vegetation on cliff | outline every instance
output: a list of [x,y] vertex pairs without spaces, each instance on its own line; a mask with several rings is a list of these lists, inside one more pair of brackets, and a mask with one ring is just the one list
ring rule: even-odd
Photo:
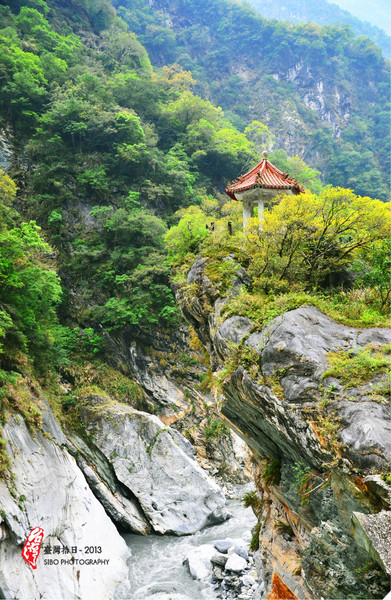
[[0,376],[3,384],[6,377],[5,367],[10,372],[18,370],[17,365],[22,363],[28,358],[33,361],[38,371],[41,364],[47,365],[56,361],[53,355],[58,337],[58,322],[55,310],[60,301],[62,293],[58,277],[51,265],[49,246],[40,235],[40,229],[34,221],[22,222],[17,212],[10,207],[15,196],[16,186],[9,177],[0,170],[0,184],[2,199],[0,206],[0,334],[2,341],[0,348]]
[[[282,20],[296,23],[306,21],[314,22],[321,25],[328,24],[349,26],[356,35],[364,35],[370,37],[383,51],[386,57],[390,57],[391,45],[391,38],[384,32],[387,30],[386,17],[388,10],[386,3],[381,7],[377,4],[371,14],[368,13],[367,6],[359,8],[354,0],[344,9],[344,2],[339,6],[334,2],[330,2],[326,0],[320,0],[315,4],[310,0],[285,0],[279,3],[272,0],[250,0],[250,4],[265,18]],[[350,12],[347,12],[353,8],[358,8],[362,20]],[[378,20],[379,15],[383,16]]]
[[[73,14],[60,5],[50,8],[44,1],[38,1],[26,5],[22,2],[11,8],[2,6],[2,86],[0,107],[4,124],[12,127],[16,142],[27,143],[28,169],[16,164],[10,169],[20,189],[23,212],[43,227],[57,251],[59,268],[65,285],[78,291],[72,296],[77,305],[78,322],[85,326],[102,324],[110,329],[122,327],[147,329],[158,323],[168,323],[177,318],[173,297],[168,284],[168,269],[164,262],[163,237],[167,221],[177,208],[189,205],[238,172],[242,165],[256,158],[255,144],[231,125],[221,110],[191,92],[193,79],[179,67],[165,68],[154,74],[145,49],[105,2],[97,18],[96,7],[88,5]],[[66,17],[60,26],[59,15]]]
[[[221,1],[211,2],[210,25],[216,24],[218,50],[211,64],[204,63],[203,45],[193,48],[201,33],[195,24],[177,35],[163,27],[156,29],[157,15],[141,1],[115,11],[109,2],[81,1],[76,11],[71,3],[18,0],[10,5],[1,3],[0,116],[5,137],[13,145],[14,153],[9,170],[19,190],[6,176],[2,176],[3,218],[1,257],[5,279],[1,298],[3,349],[0,362],[4,381],[15,373],[37,376],[58,369],[78,387],[79,365],[73,357],[73,373],[68,358],[83,353],[98,372],[105,348],[105,331],[135,338],[156,329],[177,325],[179,318],[169,280],[169,263],[163,239],[170,225],[167,241],[175,263],[189,263],[199,250],[210,257],[209,274],[217,285],[228,287],[236,267],[233,261],[220,260],[232,252],[243,265],[253,264],[253,283],[240,296],[240,307],[228,305],[224,310],[238,310],[263,323],[287,309],[311,302],[348,323],[357,318],[364,325],[383,324],[388,291],[385,274],[387,244],[375,235],[383,229],[369,208],[383,206],[345,191],[324,191],[319,173],[298,157],[277,149],[270,158],[283,170],[287,170],[312,192],[302,197],[310,214],[299,223],[286,217],[294,207],[283,202],[266,216],[269,237],[260,237],[256,224],[245,238],[241,233],[241,206],[237,203],[224,203],[221,193],[227,182],[258,161],[261,148],[272,147],[275,134],[244,106],[234,106],[235,81],[226,82],[222,60],[233,61],[233,49],[222,42],[231,34],[229,21],[219,21],[222,8],[229,18],[240,18],[253,60],[261,39],[273,40],[268,59],[275,69],[296,60],[301,45],[304,58],[323,68],[326,57],[340,51],[344,76],[349,77],[352,62],[364,64],[380,91],[384,77],[384,64],[372,45],[349,38],[336,42],[340,30],[281,27],[258,18],[251,10]],[[357,156],[346,147],[346,165],[340,155],[333,168],[343,182],[353,170],[359,186],[385,194],[381,177],[368,156],[368,170],[351,167]],[[356,209],[360,217],[348,231],[341,231],[336,221],[320,244],[322,206],[333,212],[339,197],[350,219]],[[376,123],[369,114],[365,125],[352,118],[349,143],[364,143],[378,129],[383,136],[382,117],[375,103]],[[154,63],[161,33],[161,58],[172,46],[177,64],[154,69],[142,41],[147,44]],[[355,272],[353,289],[328,289],[337,270]],[[280,93],[285,100],[296,98],[293,88],[281,84],[272,94],[275,107]],[[177,59],[176,52],[188,46],[195,58],[191,63]],[[206,96],[227,101],[228,113],[206,100]],[[74,394],[58,392],[66,408],[74,403]],[[194,3],[188,3],[190,22],[197,16]],[[316,139],[330,148],[323,129]],[[290,230],[285,242],[277,222]],[[315,35],[316,58],[307,42]],[[227,222],[232,221],[235,236],[227,236]],[[272,120],[279,127],[283,120],[277,110]],[[105,386],[96,374],[90,378],[94,385]],[[280,252],[272,256],[269,249],[279,243]],[[295,53],[284,55],[287,40]],[[270,78],[262,83],[267,90],[274,84]],[[21,217],[9,205],[16,202]],[[178,209],[183,219],[176,226]],[[125,20],[140,34],[138,39]],[[215,230],[205,227],[215,221]],[[356,124],[362,135],[356,138]]]
[[[339,188],[328,188],[318,195],[308,192],[298,196],[284,196],[267,210],[262,223],[253,218],[244,233],[241,226],[241,203],[230,202],[222,206],[207,204],[183,210],[181,221],[166,234],[166,241],[178,284],[184,284],[183,278],[198,253],[209,259],[206,273],[221,293],[231,284],[231,277],[240,265],[245,267],[249,278],[241,293],[233,298],[223,309],[225,314],[246,316],[262,326],[283,312],[304,305],[313,304],[340,322],[357,326],[383,326],[387,324],[388,313],[389,281],[388,270],[384,268],[389,260],[389,242],[388,238],[389,206],[379,201],[357,196],[350,191]],[[232,225],[235,235],[228,235],[228,221]],[[214,221],[214,230],[206,229],[205,224]]]
[[358,194],[387,200],[389,196],[389,67],[379,48],[365,36],[354,37],[350,28],[302,22],[296,25],[264,19],[250,5],[226,0],[156,0],[152,3],[145,0],[116,0],[119,14],[137,34],[147,49],[154,65],[177,63],[191,72],[196,80],[196,91],[222,107],[241,131],[254,119],[266,123],[278,141],[278,146],[292,151],[292,144],[305,160],[320,167],[327,182],[333,185],[351,188]]
[[[145,31],[150,31],[149,49],[154,57],[153,43],[158,44],[156,14],[140,2],[118,8],[118,17],[109,2],[93,3],[83,1],[76,12],[66,3],[48,5],[42,0],[27,1],[21,0],[11,6],[1,5],[2,41],[0,108],[4,126],[12,127],[15,142],[26,144],[27,156],[13,164],[10,171],[19,187],[20,209],[27,218],[35,220],[45,231],[58,256],[58,267],[65,288],[73,292],[64,296],[63,317],[86,328],[128,329],[135,332],[176,322],[178,317],[169,285],[163,238],[167,225],[172,224],[174,211],[193,204],[215,202],[209,198],[246,167],[257,160],[261,147],[273,143],[273,133],[259,119],[245,124],[246,114],[242,114],[239,131],[229,120],[240,123],[231,110],[228,115],[192,91],[196,85],[201,89],[209,70],[190,64],[199,83],[178,64],[153,71],[147,51],[126,24],[124,18],[146,44]],[[285,151],[279,149],[271,156],[277,165],[288,170],[313,192],[320,193],[322,186],[318,174],[298,157],[289,158]],[[278,38],[276,24],[268,24],[244,7],[229,4],[228,17],[243,17],[244,32],[265,36],[267,31]],[[337,50],[335,39],[336,29],[316,31],[320,43],[318,60]],[[302,45],[309,58],[311,53],[304,42],[312,32],[284,26],[284,33],[294,46]],[[368,50],[368,65],[380,82],[384,66],[382,60]],[[355,40],[349,40],[338,49],[348,63],[354,56]],[[226,4],[220,0],[208,8],[212,24]],[[284,61],[281,44],[273,43],[272,62]],[[179,43],[172,32],[160,27],[165,53],[169,47],[166,38],[171,32],[175,49]],[[367,170],[365,176],[382,196],[383,191],[380,175],[373,179]],[[217,27],[219,44],[228,32],[228,22]],[[194,7],[191,2],[187,8],[190,20],[195,18]],[[349,47],[353,52],[349,60],[343,53]],[[344,168],[339,160],[333,173]],[[358,168],[355,175],[359,180],[363,173]],[[191,40],[197,38],[195,24]]]

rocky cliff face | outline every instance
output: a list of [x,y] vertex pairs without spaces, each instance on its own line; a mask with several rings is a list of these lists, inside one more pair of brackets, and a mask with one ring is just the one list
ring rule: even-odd
[[[181,535],[194,533],[209,524],[220,522],[228,518],[224,505],[225,499],[219,488],[194,461],[194,451],[190,443],[177,432],[163,424],[157,417],[133,409],[127,406],[114,403],[106,398],[90,396],[81,411],[81,417],[87,432],[92,438],[91,449],[92,453],[98,451],[113,472],[116,479],[139,509],[140,516],[146,523],[146,527],[159,533]],[[116,496],[122,497],[118,489]]]
[[[9,478],[0,480],[0,555],[1,559],[0,594],[2,598],[17,598],[102,599],[127,596],[128,565],[128,550],[117,529],[145,534],[153,531],[178,535],[194,533],[209,524],[220,522],[228,518],[222,491],[195,462],[193,447],[180,433],[164,425],[157,417],[118,403],[107,396],[89,395],[84,398],[78,426],[65,435],[44,397],[35,398],[35,403],[42,414],[43,428],[39,431],[31,432],[20,416],[9,416],[2,432],[10,462]],[[45,532],[37,568],[33,570],[21,557],[22,548],[31,530],[40,526]]]
[[[119,585],[126,580],[128,551],[126,544],[92,492],[76,462],[66,448],[67,442],[50,409],[42,399],[43,432],[32,434],[20,417],[11,418],[4,427],[2,435],[7,442],[7,448],[12,464],[12,475],[8,482],[0,480],[1,529],[0,546],[1,567],[0,578],[0,598],[56,598],[65,600],[77,598],[89,599],[113,597]],[[30,531],[36,527],[41,527],[45,532],[38,565],[34,571],[21,557],[22,548]],[[84,566],[78,561],[98,558],[110,562]],[[85,553],[85,547],[102,547],[99,555]]]
[[[330,152],[337,154],[343,148],[350,152],[361,144],[360,137],[352,132],[367,110],[362,107],[379,99],[377,78],[382,70],[380,66],[370,73],[364,65],[366,58],[362,52],[356,60],[351,61],[354,43],[350,42],[343,48],[332,43],[325,49],[317,36],[321,29],[311,22],[309,39],[290,37],[293,28],[275,27],[275,22],[264,20],[262,27],[250,10],[216,2],[203,5],[196,9],[192,2],[164,0],[150,0],[151,10],[159,11],[159,21],[175,35],[180,49],[175,60],[198,75],[199,68],[202,78],[196,85],[196,92],[247,121],[260,120],[268,126],[275,136],[275,147],[285,149],[289,155],[297,154],[305,160],[321,169],[327,180],[341,185],[341,179],[337,180],[335,170],[330,161]],[[146,33],[146,43],[152,61],[160,66],[173,60],[171,53],[160,45],[157,49]],[[266,2],[259,10],[267,19],[273,19]],[[335,33],[336,39],[343,40],[345,33]],[[366,87],[361,85],[363,76],[368,79]],[[350,127],[350,133],[345,136],[341,135]],[[269,45],[269,40],[275,40],[274,45]],[[346,142],[354,144],[345,148]],[[236,22],[243,23],[238,29]],[[303,19],[298,19],[304,28]],[[376,142],[371,147],[372,152]]]
[[[374,373],[372,381],[347,389],[337,376],[325,377],[329,352],[345,350],[353,354],[369,347],[387,352],[391,331],[377,328],[360,330],[337,324],[314,307],[302,307],[280,316],[259,332],[248,318],[233,316],[225,320],[220,311],[228,299],[222,298],[205,273],[206,259],[199,258],[190,270],[187,282],[193,292],[177,291],[184,316],[193,326],[210,355],[214,371],[221,384],[217,392],[221,413],[234,430],[245,439],[254,454],[258,496],[253,505],[259,518],[258,531],[260,568],[266,584],[265,598],[334,598],[361,597],[382,598],[387,591],[387,573],[391,573],[384,538],[390,532],[389,489],[384,480],[384,472],[391,458],[391,426],[382,377]],[[238,278],[232,285],[230,294],[236,294],[241,282]],[[239,271],[239,278],[246,276]]]
[[226,428],[219,427],[219,417],[213,398],[208,387],[200,384],[207,376],[207,367],[202,353],[191,348],[189,344],[189,329],[184,322],[176,331],[157,332],[152,336],[145,336],[136,340],[114,335],[106,336],[110,351],[110,360],[113,367],[132,377],[142,389],[144,394],[142,409],[156,414],[165,425],[170,426],[184,435],[194,447],[198,464],[212,475],[234,483],[245,483],[249,480],[247,447],[236,434]]

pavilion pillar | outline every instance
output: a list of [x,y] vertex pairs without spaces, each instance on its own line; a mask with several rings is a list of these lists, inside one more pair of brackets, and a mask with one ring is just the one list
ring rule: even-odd
[[263,199],[259,199],[258,202],[258,219],[259,221],[263,221],[264,217],[264,203]]
[[249,220],[253,217],[253,205],[251,201],[247,200],[243,200],[243,229],[245,229],[247,225]]

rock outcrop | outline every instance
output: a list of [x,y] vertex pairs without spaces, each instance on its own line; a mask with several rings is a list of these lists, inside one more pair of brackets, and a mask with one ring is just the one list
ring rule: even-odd
[[[187,291],[176,290],[184,316],[193,327],[210,355],[213,368],[219,378],[221,395],[217,397],[222,415],[251,448],[256,461],[255,476],[258,483],[258,498],[254,507],[259,519],[260,569],[266,585],[265,597],[274,598],[345,598],[352,594],[381,599],[387,591],[384,560],[385,553],[379,548],[385,536],[377,535],[377,548],[369,552],[370,531],[358,533],[358,521],[363,529],[370,516],[381,512],[383,531],[390,518],[389,490],[378,474],[385,472],[391,457],[390,414],[384,397],[375,392],[384,381],[375,372],[372,381],[346,388],[336,375],[327,376],[329,352],[347,351],[354,355],[366,348],[384,349],[391,340],[391,331],[379,328],[360,330],[338,324],[314,307],[304,306],[281,315],[260,331],[244,316],[223,317],[222,309],[228,300],[220,295],[205,273],[206,259],[198,258],[189,272]],[[235,295],[241,282],[234,280],[228,294]],[[357,533],[353,537],[354,519]]]
[[157,417],[108,400],[104,397],[90,396],[81,412],[81,417],[93,444],[111,467],[117,479],[136,501],[146,521],[153,530],[161,534],[184,535],[194,533],[207,525],[220,522],[228,518],[224,497],[220,489],[206,474],[189,455],[191,445],[179,433],[164,425]]
[[[194,461],[192,446],[180,433],[166,426],[156,417],[116,402],[108,397],[90,395],[85,398],[80,412],[81,422],[77,430],[64,434],[44,397],[34,396],[34,401],[42,416],[43,429],[31,432],[20,415],[9,415],[2,432],[10,462],[9,478],[0,480],[0,598],[55,598],[61,600],[103,600],[116,597],[127,597],[129,571],[127,566],[128,550],[114,523],[124,530],[145,534],[153,531],[181,535],[193,533],[206,526],[228,519],[223,492]],[[43,528],[44,536],[36,570],[29,566],[21,556],[23,546],[31,530],[36,527]]]
[[[65,439],[50,411],[46,409],[44,431],[31,434],[21,417],[11,418],[3,428],[3,436],[7,441],[7,449],[12,465],[12,478],[8,485],[0,479],[1,530],[0,545],[0,598],[42,598],[64,600],[92,600],[114,597],[116,588],[126,580],[128,572],[127,566],[128,550],[124,541],[89,487],[75,460],[62,445]],[[37,567],[34,571],[21,557],[22,548],[31,530],[40,526],[45,532]],[[87,563],[92,559],[109,560],[105,563]],[[102,549],[98,554],[88,552],[90,547]]]
[[243,484],[249,482],[248,457],[245,444],[234,432],[225,427],[223,435],[208,436],[208,424],[219,419],[213,397],[200,383],[207,375],[204,355],[189,346],[189,327],[183,322],[176,331],[156,332],[152,335],[144,335],[136,341],[125,336],[111,334],[106,336],[106,341],[110,349],[110,360],[113,367],[130,376],[139,385],[144,397],[134,408],[158,415],[164,424],[185,435],[194,448],[198,464],[213,476],[218,476],[225,482]]

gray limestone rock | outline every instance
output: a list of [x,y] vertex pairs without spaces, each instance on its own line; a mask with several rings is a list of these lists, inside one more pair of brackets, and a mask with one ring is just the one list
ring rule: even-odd
[[242,557],[235,553],[234,553],[229,556],[229,557],[225,566],[226,571],[231,571],[237,573],[239,573],[243,571],[247,566],[247,561]]
[[[2,435],[7,441],[7,451],[11,459],[13,477],[11,493],[5,481],[0,479],[0,502],[2,526],[2,539],[0,543],[0,589],[4,598],[40,598],[50,600],[54,597],[59,600],[105,600],[114,596],[117,585],[127,577],[126,561],[128,556],[126,544],[93,494],[73,457],[65,450],[39,432],[32,436],[21,417],[14,417],[4,426]],[[22,547],[31,530],[40,526],[44,531],[43,545],[78,547],[77,559],[87,559],[92,557],[84,554],[84,546],[102,546],[101,558],[110,560],[109,565],[89,565],[83,568],[75,564],[44,565],[44,560],[48,558],[42,549],[34,572],[21,556]],[[52,432],[59,427],[51,416]]]
[[391,330],[372,328],[363,331],[338,324],[315,307],[307,306],[290,311],[278,317],[263,330],[253,334],[246,340],[246,344],[261,354],[262,366],[262,372],[266,375],[272,375],[279,371],[287,370],[287,375],[281,378],[281,384],[284,390],[284,396],[290,402],[296,402],[313,398],[313,392],[320,384],[327,365],[327,353],[343,349],[364,347],[369,344],[385,344],[391,342]]
[[218,552],[226,554],[233,545],[233,541],[231,540],[218,540],[214,542],[214,546]]
[[194,579],[203,580],[212,576],[212,565],[211,560],[215,553],[215,549],[213,545],[209,544],[204,544],[191,550],[187,556],[185,561],[189,568],[191,574]]
[[228,343],[239,344],[243,337],[249,334],[254,324],[247,318],[238,316],[233,316],[223,322],[214,338],[214,344],[220,356],[224,359],[230,352],[230,347]]
[[92,467],[91,468],[83,458],[79,456],[77,461],[91,488],[95,495],[99,500],[112,520],[125,531],[130,531],[144,535],[150,533],[150,527],[148,522],[140,509],[135,502],[133,502],[123,495],[118,493],[114,495],[111,491],[98,476]]
[[177,436],[156,417],[119,404],[107,403],[107,399],[94,397],[93,404],[81,410],[82,419],[95,444],[112,466],[117,478],[137,499],[147,520],[156,532],[183,535],[194,533],[207,525],[223,521],[229,516],[225,508],[225,499],[220,489],[205,473],[182,449],[176,442]]
[[65,444],[74,457],[79,467],[82,471],[95,495],[104,507],[107,513],[119,527],[125,531],[129,531],[145,535],[150,532],[151,528],[136,499],[130,493],[126,494],[126,491],[116,477],[110,464],[102,453],[74,432],[68,432],[68,439]]
[[250,575],[245,575],[242,577],[242,581],[245,586],[252,586],[256,584],[257,583],[255,579]]
[[235,544],[234,548],[235,552],[238,556],[240,556],[246,560],[247,562],[248,558],[248,553],[244,547],[239,545]]
[[225,565],[228,559],[228,556],[225,554],[219,553],[217,553],[213,555],[211,561],[214,565],[223,566]]
[[[271,517],[263,515],[260,534],[260,554],[255,560],[258,570],[263,573],[265,597],[272,589],[272,571],[278,566],[285,584],[298,597],[347,597],[355,593],[379,598],[385,588],[380,568],[358,579],[357,574],[368,561],[369,546],[352,539],[351,522],[352,513],[372,513],[389,507],[388,491],[374,474],[383,470],[391,460],[391,432],[389,411],[383,402],[387,395],[384,376],[375,372],[371,380],[353,389],[345,387],[341,376],[324,377],[329,365],[329,353],[343,351],[354,354],[369,346],[383,346],[391,342],[391,330],[380,328],[359,329],[338,324],[314,306],[304,306],[278,316],[264,328],[254,332],[250,321],[239,315],[224,319],[222,308],[237,290],[237,286],[217,298],[210,294],[203,278],[206,259],[197,259],[191,278],[198,287],[178,295],[185,318],[192,324],[210,356],[212,369],[222,377],[220,411],[234,429],[250,447],[256,458],[266,459],[260,470],[275,469],[271,482],[264,481],[264,494],[278,515],[290,511],[298,517],[298,526],[293,528],[292,551],[297,538],[300,547],[301,573],[296,577],[285,568],[273,552],[273,544],[270,538]],[[301,506],[300,491],[293,481],[292,472],[303,467],[302,473],[319,473],[310,493],[308,507]],[[231,352],[230,342],[240,343],[255,351],[253,358],[249,352],[235,370],[226,369]],[[235,540],[230,540],[226,570],[232,557],[245,561],[235,553]],[[234,584],[233,577],[227,576],[222,585],[224,595]],[[385,532],[383,516],[378,528]],[[281,533],[278,538],[288,544]]]
[[170,428],[169,432],[175,444],[177,444],[185,453],[189,458],[193,460],[196,454],[194,447],[192,445],[180,432],[173,428]]
[[288,405],[285,400],[274,395],[270,388],[254,380],[243,367],[239,366],[223,384],[222,389],[226,400],[222,407],[222,412],[238,429],[239,434],[244,434],[249,446],[260,455],[277,456],[283,453],[290,457],[297,462],[305,460],[317,466],[331,459],[331,455],[321,446],[309,422],[299,408]]
[[391,499],[391,486],[384,481],[380,475],[369,475],[364,478],[364,482],[367,486],[376,496],[382,500],[385,508],[390,509]]
[[338,414],[344,427],[340,435],[341,439],[348,447],[348,453],[357,465],[361,466],[364,470],[372,467],[383,468],[390,464],[391,460],[391,416],[389,407],[372,402],[362,402],[358,403],[350,402],[341,402],[339,405]]
[[354,536],[359,545],[371,554],[371,555],[390,576],[391,574],[391,547],[390,543],[391,535],[391,512],[387,511],[383,511],[374,515],[367,515],[362,513],[354,512],[352,518]]
[[9,132],[3,129],[0,129],[0,169],[6,170],[10,167],[12,160],[14,152],[12,146],[10,142],[10,137]]

